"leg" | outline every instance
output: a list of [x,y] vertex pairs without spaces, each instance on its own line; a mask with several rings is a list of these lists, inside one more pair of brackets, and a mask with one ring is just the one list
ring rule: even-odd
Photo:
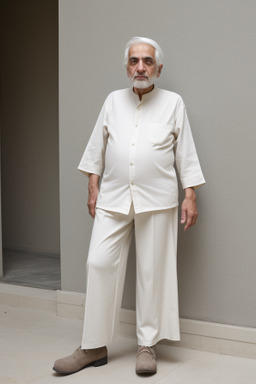
[[82,340],[82,349],[89,349],[101,347],[110,343],[113,339],[118,321],[124,285],[125,273],[133,225],[133,209],[127,217],[127,215],[97,209],[91,240],[87,265],[87,281],[86,300],[84,324]]
[[64,358],[55,361],[53,369],[57,372],[63,374],[69,374],[74,373],[90,365],[99,366],[107,363],[107,350],[106,345],[112,341],[118,320],[119,311],[121,304],[127,259],[133,226],[133,208],[128,216],[120,214],[97,209],[92,234],[87,265],[87,284],[85,314],[82,342],[82,347],[78,348],[74,353]]
[[173,208],[165,210],[152,212],[148,212],[135,215],[135,231],[137,258],[137,274],[136,297],[137,329],[138,344],[144,346],[154,346],[160,339],[180,340],[179,323],[176,256],[177,250],[177,232],[178,208]]

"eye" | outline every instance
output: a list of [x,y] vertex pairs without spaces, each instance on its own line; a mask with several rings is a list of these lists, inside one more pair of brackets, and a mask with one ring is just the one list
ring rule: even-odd
[[153,59],[149,58],[146,58],[145,60],[145,64],[148,65],[153,65],[154,63]]
[[138,60],[139,59],[134,58],[130,58],[129,60],[129,64],[132,65],[133,65],[137,64]]

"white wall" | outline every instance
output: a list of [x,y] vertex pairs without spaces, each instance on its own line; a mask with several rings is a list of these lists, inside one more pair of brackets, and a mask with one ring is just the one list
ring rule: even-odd
[[[256,159],[254,144],[256,139],[255,120],[256,85],[255,87],[256,47],[256,1],[220,0],[215,1],[195,0],[132,0],[128,1],[110,0],[59,0],[60,82],[60,162],[62,289],[85,292],[85,265],[92,223],[87,213],[87,180],[76,169],[104,99],[110,91],[129,86],[122,63],[123,48],[129,38],[138,35],[151,37],[159,42],[165,53],[164,69],[158,85],[181,94],[185,100],[202,166],[208,183],[198,193],[199,220],[197,226],[185,234],[180,230],[178,263],[180,302],[180,313],[181,317],[252,327],[256,326],[256,313],[255,296],[256,286],[255,271],[256,267],[255,248],[255,168]],[[123,305],[127,308],[135,308],[134,293],[135,257],[133,248],[130,255]]]
[[1,68],[2,120],[2,178],[3,220],[3,245],[7,248],[15,248],[50,253],[59,253],[59,209],[58,134],[58,2],[54,0],[4,0],[2,4],[2,64]]

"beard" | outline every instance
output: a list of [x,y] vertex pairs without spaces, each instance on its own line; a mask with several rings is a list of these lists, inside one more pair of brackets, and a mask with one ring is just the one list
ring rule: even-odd
[[[156,74],[150,77],[145,74],[141,75],[136,72],[133,76],[129,76],[129,78],[134,88],[143,89],[145,89],[149,87],[154,84],[154,82],[156,78]],[[146,79],[140,80],[135,78],[138,76],[142,76],[146,77]]]

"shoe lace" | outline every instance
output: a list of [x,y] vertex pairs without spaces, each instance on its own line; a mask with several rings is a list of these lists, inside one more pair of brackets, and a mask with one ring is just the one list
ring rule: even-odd
[[155,349],[154,347],[144,346],[139,346],[137,354],[138,357],[140,354],[145,352],[150,354],[154,359],[156,358],[156,354]]
[[79,357],[81,354],[84,354],[86,350],[83,350],[81,347],[81,346],[77,348],[76,351]]

